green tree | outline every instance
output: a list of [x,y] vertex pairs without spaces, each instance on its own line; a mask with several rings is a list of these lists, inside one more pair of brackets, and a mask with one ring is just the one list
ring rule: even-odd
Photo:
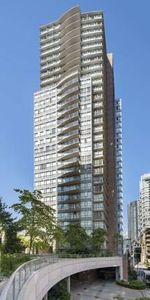
[[68,228],[65,235],[66,239],[66,243],[68,244],[67,250],[71,253],[88,253],[89,251],[88,247],[89,243],[89,237],[86,232],[84,228],[79,225],[81,224],[70,224],[68,227]]
[[63,229],[58,225],[56,226],[55,235],[56,247],[57,251],[63,250],[65,248],[66,240],[65,233]]
[[92,232],[91,237],[91,245],[92,243],[91,247],[92,252],[97,253],[99,253],[104,247],[104,243],[106,239],[106,233],[104,229],[99,228],[97,229],[96,229]]
[[2,201],[2,198],[0,198],[0,228],[1,232],[3,230],[5,231],[6,229],[13,220],[12,216],[11,218],[11,213],[7,211],[7,207],[8,208],[6,204]]
[[18,227],[15,221],[13,220],[7,227],[5,234],[5,240],[4,249],[4,253],[18,253],[22,252],[22,251],[24,248],[22,243],[20,239],[17,237]]
[[24,190],[16,189],[15,191],[19,193],[19,202],[12,205],[12,207],[18,214],[19,212],[19,220],[17,221],[18,227],[19,225],[22,230],[25,230],[25,234],[29,237],[29,252],[30,254],[37,239],[39,239],[44,242],[48,245],[52,240],[54,236],[56,226],[56,222],[54,214],[54,210],[49,206],[45,204],[42,200],[42,194],[41,192],[36,190],[32,192],[28,190]]
[[[3,202],[1,198],[0,199],[0,227],[1,245],[1,250],[6,253],[11,253],[19,251],[21,246],[18,238],[17,237],[17,229],[15,224],[15,220],[12,217],[11,213],[7,211],[8,208],[6,204]],[[3,244],[2,241],[2,236],[3,238]]]

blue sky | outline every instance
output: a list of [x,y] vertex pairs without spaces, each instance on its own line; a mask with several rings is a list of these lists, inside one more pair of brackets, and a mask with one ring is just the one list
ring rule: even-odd
[[0,63],[0,99],[1,103],[0,116],[0,194],[6,203],[10,204],[17,200],[17,196],[13,189],[16,188],[26,188],[32,189],[33,183],[33,144],[32,137],[33,93],[39,89],[39,27],[44,24],[52,21],[59,17],[68,9],[75,5],[79,4],[82,11],[95,10],[103,10],[105,18],[105,25],[107,44],[107,50],[113,52],[114,56],[115,82],[116,97],[121,97],[123,101],[123,148],[124,170],[124,210],[126,214],[126,205],[129,201],[137,199],[139,187],[139,178],[144,173],[150,172],[150,55],[150,20],[149,16],[150,6],[149,0],[128,0],[124,1],[114,0],[96,0],[90,1],[80,0],[76,1],[72,0],[16,0],[12,1],[8,0],[0,0],[0,26],[1,30]]

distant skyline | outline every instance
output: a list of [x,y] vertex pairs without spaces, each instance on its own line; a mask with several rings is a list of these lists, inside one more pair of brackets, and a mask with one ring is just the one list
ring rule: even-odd
[[150,108],[150,93],[149,89],[150,81],[150,61],[149,57],[150,49],[149,33],[150,23],[149,15],[150,7],[150,3],[141,1],[129,0],[120,3],[116,0],[110,3],[110,0],[95,0],[87,2],[83,0],[76,1],[70,0],[61,1],[53,0],[23,1],[15,0],[11,2],[8,0],[1,0],[0,11],[1,40],[0,55],[1,76],[0,85],[0,97],[1,101],[0,120],[0,180],[1,184],[0,195],[9,206],[17,199],[17,195],[12,189],[17,188],[33,189],[33,93],[39,89],[39,27],[44,24],[53,21],[58,18],[68,9],[78,4],[80,5],[82,11],[95,10],[102,10],[104,14],[107,44],[107,51],[113,53],[114,57],[114,65],[116,97],[122,98],[123,104],[123,146],[124,200],[124,211],[127,216],[127,203],[139,198],[139,181],[142,174],[150,172],[150,140],[149,136],[150,128],[150,120],[149,116]]

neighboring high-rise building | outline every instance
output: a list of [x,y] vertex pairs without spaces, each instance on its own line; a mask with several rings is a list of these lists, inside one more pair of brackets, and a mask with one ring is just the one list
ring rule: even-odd
[[145,173],[142,177],[141,175],[140,186],[140,193],[139,210],[139,228],[140,232],[143,232],[145,229],[150,228],[150,173],[146,174]]
[[141,259],[142,263],[148,262],[147,261],[147,259],[150,263],[150,173],[142,175],[141,177],[140,184],[140,191],[139,210],[139,234],[141,242]]
[[122,103],[121,99],[116,99],[115,104],[115,132],[116,154],[116,193],[117,205],[118,227],[118,231],[121,235],[123,232],[123,179],[122,160]]
[[40,36],[41,54],[40,58],[41,74],[41,90],[35,93],[34,102],[34,188],[42,191],[44,201],[55,209],[60,224],[64,229],[72,222],[79,222],[89,234],[93,229],[100,228],[105,229],[108,235],[107,248],[113,249],[113,234],[121,230],[122,216],[119,211],[122,206],[122,198],[119,194],[119,180],[122,180],[121,174],[116,169],[121,161],[117,160],[116,152],[119,156],[119,141],[116,137],[118,128],[121,121],[120,117],[116,118],[116,113],[120,114],[119,101],[115,101],[112,54],[107,54],[105,40],[103,12],[91,12],[81,13],[80,8],[76,7],[67,12],[55,22],[42,26]]
[[133,201],[128,204],[128,238],[130,239],[131,243],[131,245],[133,241],[137,241],[138,237],[138,201]]

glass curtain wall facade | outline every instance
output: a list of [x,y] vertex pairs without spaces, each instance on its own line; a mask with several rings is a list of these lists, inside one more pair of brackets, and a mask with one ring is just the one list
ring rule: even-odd
[[41,48],[40,62],[41,66],[41,89],[34,96],[34,187],[42,191],[44,201],[55,209],[59,223],[64,229],[72,222],[78,222],[90,233],[97,228],[105,229],[108,237],[107,248],[111,249],[113,245],[113,233],[118,232],[118,211],[116,166],[115,109],[112,55],[107,55],[105,41],[103,12],[95,12],[81,13],[80,8],[75,7],[65,13],[60,19],[55,22],[42,26],[40,34]]
[[116,187],[117,207],[117,211],[118,227],[118,231],[121,235],[123,232],[123,176],[122,157],[122,100],[120,99],[116,99],[115,104],[115,129],[116,135],[115,133],[116,149]]
[[131,244],[133,241],[137,241],[138,237],[138,201],[132,201],[132,202],[128,204],[128,237],[131,241]]

